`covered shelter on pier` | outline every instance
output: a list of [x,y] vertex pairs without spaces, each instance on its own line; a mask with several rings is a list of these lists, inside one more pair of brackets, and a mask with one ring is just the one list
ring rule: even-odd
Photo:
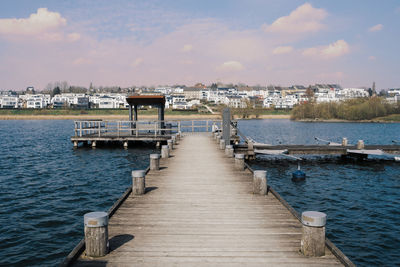
[[127,96],[126,100],[129,105],[129,120],[132,121],[137,121],[138,119],[138,106],[148,106],[157,107],[158,109],[158,121],[160,121],[160,127],[164,129],[164,118],[165,100],[165,96],[159,95],[136,95],[132,96]]

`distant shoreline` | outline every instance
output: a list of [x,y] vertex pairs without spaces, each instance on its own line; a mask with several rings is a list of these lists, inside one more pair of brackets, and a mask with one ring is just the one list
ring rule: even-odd
[[[124,115],[0,115],[0,120],[91,120],[95,119],[110,120],[129,120],[128,116]],[[205,119],[216,120],[220,120],[221,118],[220,114],[209,114],[205,115],[197,114],[190,114],[186,115],[165,115],[165,120],[198,120]],[[290,119],[290,115],[259,115],[258,118],[254,115],[252,115],[247,119]],[[139,115],[139,119],[152,120],[157,120],[157,115]],[[235,119],[241,119],[241,118],[235,115]]]

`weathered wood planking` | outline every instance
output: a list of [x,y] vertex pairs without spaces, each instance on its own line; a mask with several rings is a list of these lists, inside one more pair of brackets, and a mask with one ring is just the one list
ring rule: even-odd
[[326,256],[315,258],[308,258],[299,253],[301,236],[301,224],[281,202],[271,193],[265,196],[252,194],[252,174],[248,170],[240,171],[234,170],[234,159],[226,157],[224,151],[220,149],[208,135],[197,134],[188,136],[181,140],[169,159],[161,160],[161,170],[151,171],[146,175],[146,185],[149,189],[145,195],[138,196],[130,195],[114,214],[109,223],[109,232],[111,252],[107,256],[90,260],[81,255],[74,266],[233,266],[260,266],[271,265],[298,266],[336,266],[342,264],[326,247]]

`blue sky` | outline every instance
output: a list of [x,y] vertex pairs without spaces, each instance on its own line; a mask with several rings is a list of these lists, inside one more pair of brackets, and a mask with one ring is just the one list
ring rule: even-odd
[[44,88],[48,82],[67,80],[70,84],[87,86],[92,82],[96,85],[114,85],[127,86],[179,84],[193,85],[198,82],[210,83],[215,81],[266,85],[271,84],[280,85],[326,83],[339,83],[346,87],[370,86],[374,80],[379,88],[400,87],[397,68],[400,57],[398,52],[400,11],[400,2],[391,0],[379,1],[344,1],[340,0],[300,1],[279,0],[273,1],[208,1],[104,1],[16,1],[2,0],[0,12],[0,90],[14,89],[19,90],[31,85],[39,89]]

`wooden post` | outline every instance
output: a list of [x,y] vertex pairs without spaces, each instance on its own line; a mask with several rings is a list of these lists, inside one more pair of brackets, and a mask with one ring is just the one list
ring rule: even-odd
[[162,145],[161,152],[161,157],[164,158],[168,158],[169,156],[169,149],[168,145]]
[[226,157],[227,156],[231,158],[235,157],[234,156],[234,152],[233,145],[226,145],[225,150]]
[[243,171],[245,168],[244,154],[235,154],[235,167],[238,171],[239,170]]
[[170,140],[167,140],[167,143],[169,148],[169,152],[171,153],[173,149],[173,143],[172,139],[168,139]]
[[98,135],[100,138],[101,134],[101,123],[99,120],[98,125],[99,123],[98,128],[99,134]]
[[206,120],[206,132],[208,132],[209,124],[208,120]]
[[145,193],[145,175],[146,171],[144,170],[134,170],[136,171],[132,171],[132,193],[135,195],[141,195]]
[[194,132],[194,120],[192,120],[192,132]]
[[255,170],[253,174],[253,193],[255,194],[266,195],[267,193],[267,171],[261,170]]
[[225,149],[225,140],[223,139],[221,139],[219,145],[220,145],[220,149],[223,150]]
[[178,124],[178,132],[181,132],[181,121],[179,121]]
[[358,140],[357,145],[357,149],[359,149],[360,150],[365,148],[364,141],[362,140]]
[[325,234],[326,214],[321,212],[313,211],[306,211],[302,213],[301,220],[303,225],[302,228],[301,251],[305,256],[318,257],[325,255]]
[[82,137],[82,121],[80,121],[80,129],[79,127],[80,131],[80,137]]
[[160,160],[160,154],[150,154],[150,170],[159,170]]
[[342,138],[342,146],[348,146],[348,142],[347,138],[343,137],[345,138]]
[[105,212],[92,212],[84,214],[84,224],[85,246],[85,251],[87,256],[92,257],[101,257],[107,254],[109,249],[108,244],[108,214]]

